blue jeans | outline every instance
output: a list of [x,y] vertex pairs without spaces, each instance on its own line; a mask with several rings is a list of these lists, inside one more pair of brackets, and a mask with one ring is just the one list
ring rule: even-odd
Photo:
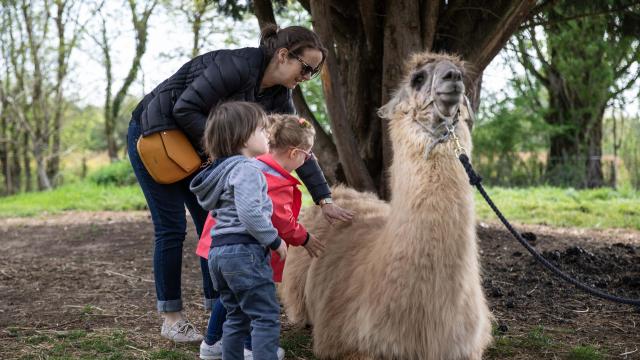
[[[200,207],[195,196],[189,189],[190,177],[172,184],[160,184],[154,181],[145,168],[138,154],[136,145],[141,133],[140,124],[135,118],[139,118],[141,112],[137,108],[129,125],[127,139],[129,159],[144,195],[149,209],[154,227],[155,240],[154,245],[153,265],[157,299],[157,308],[159,312],[172,312],[181,311],[183,307],[181,296],[181,272],[183,245],[186,235],[186,221],[185,204],[188,209],[196,228],[198,236],[201,232],[208,212]],[[213,298],[214,294],[206,294],[213,290],[207,286],[209,281],[206,267],[201,265],[203,272],[203,284],[206,298]]]
[[[207,330],[205,336],[205,342],[209,345],[213,345],[218,341],[222,339],[223,333],[223,325],[226,318],[227,312],[224,306],[219,298],[215,299],[212,305],[210,318],[208,324]],[[244,340],[244,345],[245,349],[252,350],[251,340],[252,342],[251,336],[249,336]]]
[[214,288],[219,292],[222,303],[228,312],[223,327],[223,359],[228,360],[243,360],[243,342],[247,336],[251,334],[253,355],[256,360],[276,360],[280,331],[280,307],[276,298],[275,285],[272,279],[273,275],[270,263],[270,253],[263,247],[257,244],[238,244],[215,247],[210,250],[209,257],[209,267]]

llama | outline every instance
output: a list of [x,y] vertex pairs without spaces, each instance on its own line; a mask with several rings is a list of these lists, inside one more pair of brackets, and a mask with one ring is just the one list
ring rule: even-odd
[[292,248],[288,257],[280,293],[287,315],[293,322],[313,325],[314,354],[324,359],[392,360],[480,360],[491,339],[491,317],[481,285],[472,190],[465,172],[454,154],[454,145],[448,138],[447,127],[455,126],[455,132],[467,152],[471,151],[469,123],[473,115],[464,95],[463,73],[465,64],[457,57],[443,54],[423,53],[414,55],[407,63],[405,77],[393,98],[380,109],[381,116],[389,120],[389,129],[394,152],[391,168],[391,199],[388,204],[369,193],[362,193],[340,186],[333,190],[334,202],[357,212],[353,222],[329,226],[317,208],[307,209],[301,219],[309,231],[325,241],[327,248],[321,257],[312,260],[302,249]]

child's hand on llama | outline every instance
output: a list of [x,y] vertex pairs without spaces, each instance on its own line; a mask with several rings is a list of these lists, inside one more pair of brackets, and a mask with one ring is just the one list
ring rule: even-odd
[[281,241],[280,246],[275,250],[278,255],[280,259],[280,261],[284,261],[286,259],[287,253],[287,246],[285,242],[283,241]]
[[323,214],[325,218],[330,224],[334,224],[337,221],[344,221],[344,222],[352,220],[354,213],[353,211],[342,208],[335,204],[331,203],[331,204],[322,205],[321,209]]
[[314,236],[310,234],[309,235],[309,239],[306,244],[304,246],[307,251],[311,257],[318,257],[324,252],[325,248],[325,244],[323,243]]

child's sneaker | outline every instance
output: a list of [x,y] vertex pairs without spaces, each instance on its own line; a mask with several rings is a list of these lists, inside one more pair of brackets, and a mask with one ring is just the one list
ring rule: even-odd
[[[252,351],[245,348],[244,351],[244,359],[247,360],[253,360],[253,356]],[[283,360],[285,355],[285,352],[283,348],[279,347],[278,346],[277,354],[278,360]]]
[[204,341],[201,342],[199,357],[204,360],[213,360],[222,359],[222,340],[220,340],[213,344],[214,345],[209,345]]
[[161,332],[161,336],[177,343],[186,343],[201,342],[203,339],[203,337],[194,326],[194,325],[185,319],[182,319],[177,321],[177,322],[170,326],[167,325],[167,321],[165,320],[162,326]]

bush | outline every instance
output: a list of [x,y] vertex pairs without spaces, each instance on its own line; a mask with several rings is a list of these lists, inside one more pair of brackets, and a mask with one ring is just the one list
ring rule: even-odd
[[137,184],[137,180],[133,171],[133,169],[130,163],[127,159],[125,159],[113,163],[98,169],[89,175],[89,180],[94,183],[100,185],[125,186]]
[[485,180],[486,184],[496,186],[532,186],[544,183],[545,164],[539,154],[543,153],[548,147],[547,139],[552,129],[545,123],[541,113],[530,110],[524,103],[524,99],[520,97],[499,100],[489,97],[481,106],[473,135],[474,149],[473,154],[474,167]]

